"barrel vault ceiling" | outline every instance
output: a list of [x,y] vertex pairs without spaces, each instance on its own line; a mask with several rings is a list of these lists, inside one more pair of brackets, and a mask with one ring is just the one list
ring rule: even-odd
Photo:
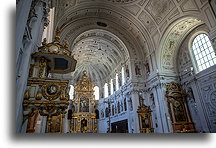
[[70,48],[78,62],[75,72],[65,75],[63,77],[76,81],[82,74],[85,69],[95,83],[100,82],[104,83],[106,79],[108,79],[114,71],[123,65],[128,59],[139,60],[143,60],[151,55],[159,46],[162,36],[169,26],[172,23],[182,15],[192,10],[195,15],[200,11],[194,0],[52,0],[52,6],[55,7],[55,14],[54,27],[60,27],[62,40],[68,40]]

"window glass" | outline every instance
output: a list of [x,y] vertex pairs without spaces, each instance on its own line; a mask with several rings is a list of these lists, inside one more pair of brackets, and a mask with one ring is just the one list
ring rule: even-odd
[[118,74],[116,72],[116,90],[120,89],[119,88],[119,84],[118,79],[119,81]]
[[121,71],[122,77],[122,85],[126,84],[125,83],[125,77],[124,68],[123,66]]
[[69,94],[71,101],[73,99],[74,95],[74,86],[72,85],[70,85],[70,89]]
[[111,96],[114,92],[113,83],[113,79],[111,79],[110,82],[110,86]]
[[95,100],[99,100],[99,87],[97,86],[95,86],[94,89]]
[[216,60],[215,53],[212,46],[210,41],[207,35],[205,34],[198,34],[193,41],[192,46],[193,52],[198,70],[199,72],[206,69],[215,64],[216,64]]
[[109,84],[105,83],[104,88],[104,96],[105,98],[108,97],[108,85]]

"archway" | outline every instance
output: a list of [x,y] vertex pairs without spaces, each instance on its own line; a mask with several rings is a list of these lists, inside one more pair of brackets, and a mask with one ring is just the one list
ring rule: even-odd
[[160,72],[164,74],[174,75],[174,77],[177,73],[176,63],[175,60],[180,46],[183,40],[192,30],[198,26],[203,24],[204,23],[203,21],[196,18],[190,17],[185,17],[174,22],[167,30],[161,40],[157,57],[158,61],[157,61],[159,73]]

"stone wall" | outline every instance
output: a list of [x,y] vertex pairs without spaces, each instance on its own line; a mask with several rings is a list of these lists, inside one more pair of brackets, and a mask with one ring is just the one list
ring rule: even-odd
[[185,90],[188,94],[188,104],[192,118],[192,119],[195,124],[195,125],[197,132],[216,132],[215,129],[215,123],[216,119],[215,114],[215,105],[216,107],[215,98],[215,85],[216,67],[215,65],[200,72],[197,72],[194,59],[193,58],[191,52],[191,44],[193,37],[199,33],[209,33],[208,29],[205,25],[201,25],[193,30],[185,39],[180,48],[178,55],[179,55],[178,60],[178,70],[180,81],[180,82]]

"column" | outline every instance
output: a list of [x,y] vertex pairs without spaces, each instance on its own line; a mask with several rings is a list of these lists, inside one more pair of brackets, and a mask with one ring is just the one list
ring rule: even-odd
[[159,101],[158,100],[156,88],[153,88],[152,91],[155,103],[155,108],[157,119],[158,129],[157,127],[157,132],[162,133],[163,133],[163,128],[161,115]]
[[132,91],[132,96],[131,94],[132,100],[132,102],[133,110],[131,114],[133,119],[133,123],[132,123],[134,131],[134,133],[140,133],[139,125],[139,121],[137,111],[139,104],[139,96],[138,91]]
[[192,81],[191,86],[194,96],[195,100],[197,104],[198,109],[198,113],[201,120],[202,118],[201,123],[200,121],[203,131],[208,132],[210,132],[210,130],[207,123],[207,116],[204,112],[204,106],[201,100],[202,100],[201,95],[199,91],[199,87],[198,89],[197,84],[195,81],[196,81],[197,80]]
[[135,66],[135,61],[134,60],[130,60],[130,66],[129,67],[130,71],[129,69],[130,73],[130,76],[131,80],[136,80]]
[[167,102],[165,98],[165,93],[166,87],[160,83],[155,87],[154,88],[154,93],[156,93],[157,103],[156,108],[159,108],[159,112],[160,118],[162,129],[161,131],[164,133],[168,133],[172,132],[172,125],[170,116],[168,110]]
[[131,96],[130,93],[128,93],[124,95],[126,99],[127,112],[128,126],[128,133],[134,133],[134,129],[132,127],[132,119],[131,121],[132,114],[131,116],[130,111],[129,100]]
[[[23,111],[22,107],[23,99],[23,95],[26,88],[27,80],[28,77],[31,54],[33,50],[36,46],[38,44],[38,40],[39,36],[41,33],[41,27],[44,27],[43,21],[43,17],[46,12],[44,12],[44,7],[47,7],[47,5],[42,5],[45,3],[40,1],[34,5],[32,5],[31,10],[35,9],[33,10],[36,10],[32,12],[30,11],[32,13],[34,12],[35,14],[30,14],[27,23],[29,24],[22,24],[26,26],[23,28],[28,28],[27,25],[32,29],[27,30],[27,32],[24,31],[25,37],[26,38],[21,37],[22,41],[20,42],[24,43],[23,48],[23,55],[21,61],[21,65],[20,69],[18,73],[20,74],[16,81],[16,92],[17,96],[16,109],[16,131],[17,133],[21,132],[21,128],[23,119]],[[26,9],[23,7],[26,7],[24,4],[21,9]],[[18,37],[16,36],[16,38],[20,38]],[[37,17],[33,16],[36,15]],[[29,12],[24,12],[27,13]]]
[[20,0],[17,5],[16,10],[16,62],[17,64],[18,56],[20,54],[18,54],[20,50],[21,47],[22,49],[22,41],[24,34],[26,26],[26,25],[28,18],[32,2],[32,0]]

